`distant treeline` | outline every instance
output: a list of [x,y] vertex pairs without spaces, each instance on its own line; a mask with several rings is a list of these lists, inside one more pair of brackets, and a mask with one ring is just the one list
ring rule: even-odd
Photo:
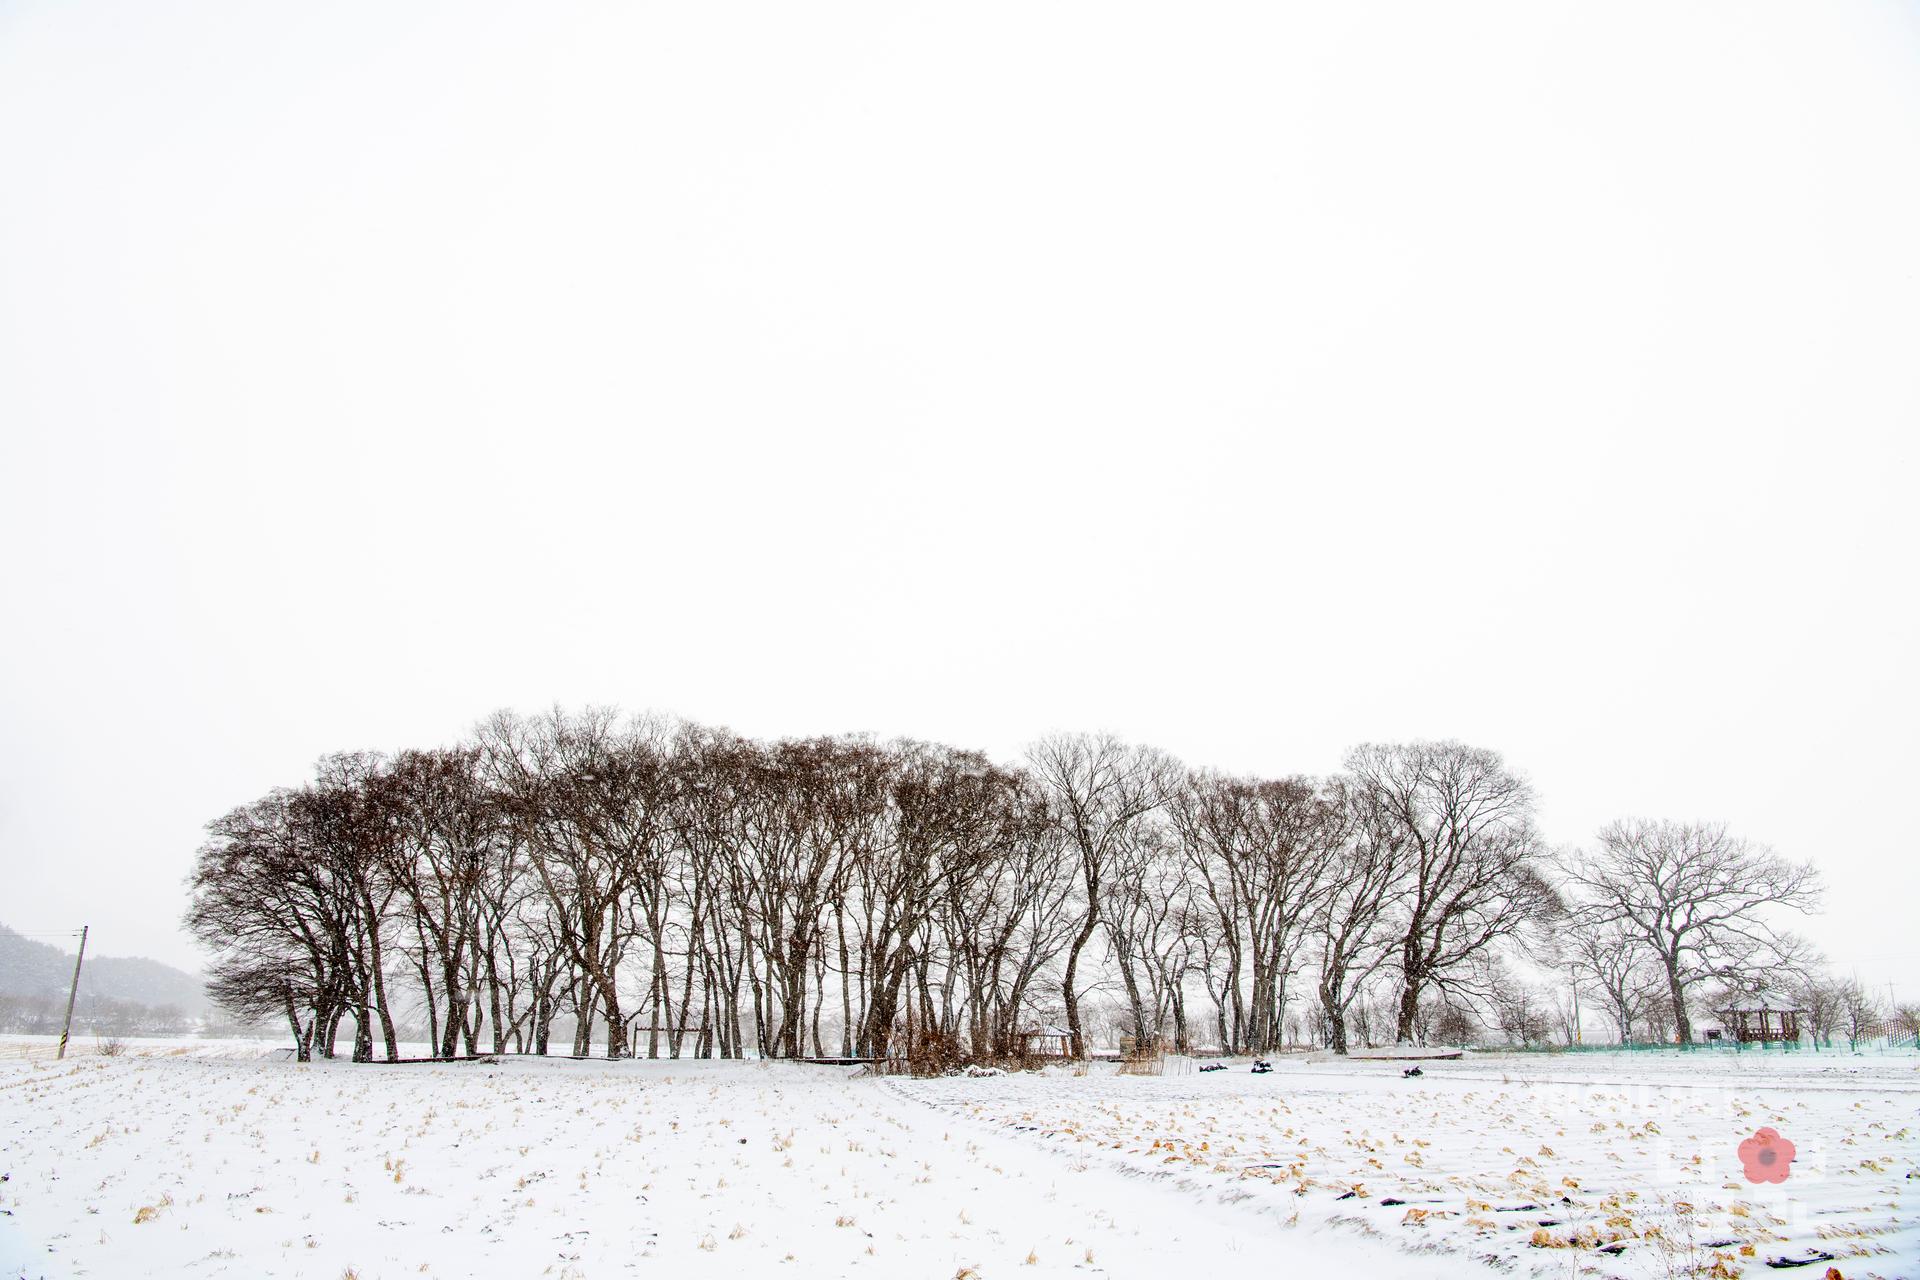
[[[75,1002],[73,1032],[99,1036],[182,1035],[197,1029],[198,1021],[179,1006],[151,1006],[136,1002],[93,996]],[[65,1025],[66,997],[0,994],[0,1033],[58,1035]]]
[[715,729],[590,711],[527,719],[500,713],[452,749],[328,756],[307,784],[273,792],[212,822],[193,874],[188,926],[214,953],[209,992],[239,1020],[280,1019],[302,1057],[333,1054],[344,1022],[357,1060],[396,1055],[402,1017],[421,1017],[438,1052],[547,1051],[556,1024],[571,1024],[575,1054],[604,1025],[606,1054],[883,1056],[932,1042],[961,1057],[1015,1057],[1025,1028],[1056,1019],[1084,1053],[1088,997],[1117,1010],[1136,1040],[1264,1052],[1299,1034],[1344,1052],[1352,1035],[1412,1042],[1455,1033],[1466,1017],[1498,1022],[1531,998],[1513,962],[1550,961],[1628,1036],[1656,1028],[1686,1038],[1700,990],[1758,990],[1805,964],[1805,948],[1764,921],[1762,908],[1812,906],[1814,873],[1708,825],[1614,823],[1589,853],[1552,858],[1535,822],[1533,790],[1492,751],[1452,742],[1361,745],[1332,777],[1247,778],[1187,768],[1160,751],[1090,734],[1043,738],[1014,766],[941,744],[842,737],[761,742]]
[[[82,970],[75,1010],[75,1027],[94,1035],[178,1035],[194,1029],[210,1007],[201,978],[151,959],[93,955]],[[57,1034],[64,1020],[74,964],[74,954],[0,925],[0,1033]]]

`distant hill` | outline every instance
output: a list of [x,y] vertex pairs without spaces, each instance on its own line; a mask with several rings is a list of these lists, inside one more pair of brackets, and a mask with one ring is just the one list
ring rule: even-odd
[[[127,1002],[157,1008],[171,1005],[190,1017],[203,1015],[210,1008],[202,977],[154,960],[136,957],[89,956],[82,969],[79,1000],[83,1008],[100,1001]],[[32,1000],[54,999],[64,1004],[72,977],[74,940],[66,949],[28,938],[0,924],[0,995]]]

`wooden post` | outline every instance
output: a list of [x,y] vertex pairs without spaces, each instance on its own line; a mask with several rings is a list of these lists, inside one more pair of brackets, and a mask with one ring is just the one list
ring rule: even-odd
[[70,995],[57,1054],[57,1060],[64,1059],[69,1039],[72,1018],[87,938],[89,925],[83,927],[70,990]]

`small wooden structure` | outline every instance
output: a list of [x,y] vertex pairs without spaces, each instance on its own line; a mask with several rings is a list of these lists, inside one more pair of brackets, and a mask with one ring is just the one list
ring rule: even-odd
[[1159,1036],[1153,1036],[1143,1040],[1131,1035],[1122,1035],[1119,1039],[1121,1074],[1158,1076],[1163,1073],[1165,1060],[1165,1044]]
[[1741,1043],[1753,1043],[1775,1041],[1796,1041],[1800,1039],[1799,1016],[1804,1011],[1792,1008],[1776,1009],[1763,1005],[1757,1008],[1731,1008],[1720,1010],[1719,1015],[1724,1031],[1728,1037]]
[[1029,1059],[1066,1059],[1072,1057],[1072,1038],[1070,1032],[1057,1026],[1046,1024],[1023,1029],[1018,1032],[1022,1056]]

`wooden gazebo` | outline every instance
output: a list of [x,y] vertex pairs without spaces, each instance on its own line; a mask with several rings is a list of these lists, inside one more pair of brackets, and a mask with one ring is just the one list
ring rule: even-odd
[[1018,1032],[1022,1056],[1029,1059],[1063,1059],[1072,1057],[1072,1037],[1068,1030],[1049,1024],[1024,1028]]
[[1800,1039],[1800,1015],[1804,1011],[1792,1008],[1776,1009],[1763,1005],[1757,1008],[1731,1008],[1720,1010],[1719,1015],[1724,1029],[1729,1038],[1741,1043],[1751,1043],[1777,1041],[1796,1041]]

